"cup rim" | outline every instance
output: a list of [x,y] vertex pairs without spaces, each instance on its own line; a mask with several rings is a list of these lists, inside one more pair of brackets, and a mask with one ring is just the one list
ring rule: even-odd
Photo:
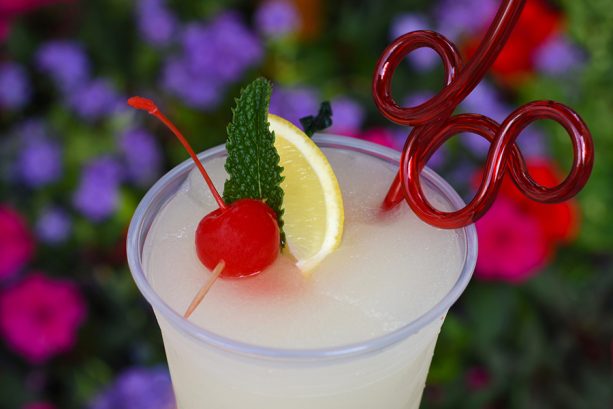
[[[468,284],[475,268],[477,257],[477,236],[474,224],[458,229],[464,236],[464,261],[461,272],[453,286],[434,306],[414,320],[393,331],[377,337],[354,343],[332,347],[305,349],[274,348],[250,344],[222,336],[198,326],[190,321],[185,319],[168,305],[149,284],[142,265],[142,252],[145,240],[151,224],[145,225],[146,217],[152,205],[156,204],[165,186],[188,173],[195,164],[189,159],[172,169],[158,180],[147,192],[137,207],[130,223],[127,239],[127,255],[130,271],[139,290],[153,308],[160,314],[176,329],[198,341],[231,353],[266,359],[273,359],[307,361],[337,359],[366,355],[386,348],[398,343],[416,333],[433,321],[445,315],[450,306],[458,299]],[[341,148],[359,152],[374,156],[392,163],[399,163],[400,152],[374,143],[350,137],[324,134],[314,135],[313,139],[320,147]],[[453,188],[440,176],[432,170],[425,167],[421,177],[432,185],[455,209],[465,206],[464,202]],[[221,155],[225,152],[225,145],[220,145],[204,151],[197,156],[201,161]]]

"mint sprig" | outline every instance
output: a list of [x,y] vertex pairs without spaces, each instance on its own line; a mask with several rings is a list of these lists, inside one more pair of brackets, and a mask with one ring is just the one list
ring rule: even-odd
[[269,128],[268,113],[272,86],[270,82],[263,78],[258,78],[242,90],[236,101],[236,107],[232,110],[233,118],[227,128],[227,136],[226,149],[229,155],[224,166],[229,176],[225,183],[223,197],[227,204],[243,198],[261,199],[275,211],[281,233],[282,245],[285,240],[283,229],[283,197],[284,193],[280,185],[283,180],[282,173],[283,169],[279,164],[280,158],[274,145],[275,135]]

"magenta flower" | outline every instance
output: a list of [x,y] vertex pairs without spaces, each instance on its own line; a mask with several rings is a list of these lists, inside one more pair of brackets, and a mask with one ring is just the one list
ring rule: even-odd
[[402,135],[396,135],[388,129],[379,127],[368,129],[358,135],[358,138],[379,144],[388,147],[398,150],[403,146],[404,140],[398,137]]
[[56,3],[70,2],[72,0],[0,0],[0,43],[3,42],[9,33],[12,20],[20,14],[29,12],[41,7]]
[[481,389],[487,388],[491,381],[491,376],[487,369],[483,367],[478,366],[469,368],[465,375],[465,379],[469,390],[474,391],[483,390]]
[[31,258],[34,250],[34,242],[23,218],[18,213],[7,207],[0,205],[0,281],[17,273]]
[[0,0],[0,12],[5,13],[8,15],[13,14],[22,13],[32,11],[40,7],[56,3],[66,2],[66,0]]
[[479,255],[475,271],[476,277],[487,280],[498,280],[518,284],[535,275],[549,260],[551,253],[550,243],[541,226],[538,219],[532,215],[524,212],[512,200],[500,195],[486,215],[476,223],[479,245]]
[[23,409],[56,409],[54,405],[44,402],[37,402],[35,403],[31,403],[23,407]]
[[56,355],[70,350],[75,344],[77,330],[86,317],[86,310],[85,303],[76,285],[69,281],[49,278],[41,273],[34,273],[17,285],[0,294],[0,333],[10,347],[30,362],[36,364],[41,363]]

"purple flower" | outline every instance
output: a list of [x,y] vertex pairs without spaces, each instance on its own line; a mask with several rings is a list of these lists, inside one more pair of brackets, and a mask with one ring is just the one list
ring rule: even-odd
[[448,183],[457,190],[468,204],[475,192],[472,182],[474,181],[475,175],[478,170],[478,168],[472,161],[459,159],[452,162],[447,163],[451,165],[444,171],[442,175]]
[[61,163],[61,150],[59,144],[49,136],[45,125],[42,121],[34,119],[30,119],[17,126],[14,133],[20,142],[20,150],[17,155],[13,170],[16,179],[31,187],[40,187],[53,182],[57,180],[61,175],[62,168]]
[[38,119],[29,119],[22,122],[15,127],[14,132],[19,138],[25,138],[44,139],[49,136],[46,124],[42,120]]
[[573,70],[580,66],[585,59],[580,49],[574,45],[564,36],[554,36],[542,45],[537,51],[535,57],[535,65],[537,70],[545,74],[554,75],[560,75]]
[[59,144],[51,139],[47,134],[43,124],[35,120],[31,120],[21,125],[17,132],[22,141],[22,145],[21,150],[17,159],[16,168],[20,180],[30,187],[41,187],[56,181],[60,178],[62,171],[62,154]]
[[468,133],[463,133],[461,140],[462,144],[467,148],[474,154],[480,158],[485,158],[492,144],[484,138],[479,135],[472,134]]
[[491,22],[499,6],[499,2],[494,0],[440,0],[435,11],[435,19],[439,25],[437,30],[454,42],[462,35],[477,35]]
[[20,65],[12,62],[7,62],[3,63],[0,63],[0,108],[15,110],[21,108],[28,103],[31,91],[26,72]]
[[71,230],[71,221],[69,215],[65,210],[58,208],[48,208],[40,216],[36,224],[36,232],[39,239],[45,243],[52,244],[61,243],[67,239]]
[[263,53],[262,46],[254,33],[250,32],[237,15],[232,13],[225,13],[218,16],[208,24],[194,23],[188,25],[182,35],[182,53],[178,55],[173,55],[166,61],[162,75],[162,85],[167,91],[180,98],[188,105],[196,108],[207,109],[212,109],[217,106],[223,97],[225,86],[240,79],[246,71],[261,60]]
[[270,0],[262,3],[255,14],[255,21],[258,31],[264,35],[272,38],[285,36],[296,31],[300,23],[300,18],[298,13],[293,4],[287,1],[279,0]]
[[495,88],[489,83],[482,81],[475,88],[466,98],[462,103],[462,107],[466,111],[487,116],[498,122],[502,122],[511,111],[511,108],[503,101],[501,96]]
[[445,146],[443,145],[434,152],[428,161],[427,166],[435,170],[436,171],[440,170],[447,160],[448,156],[448,152]]
[[220,102],[223,96],[224,86],[214,75],[202,75],[202,71],[193,70],[190,64],[179,58],[170,58],[166,63],[163,70],[162,79],[162,86],[169,92],[182,99],[184,103],[192,107],[208,110],[215,108]]
[[363,108],[355,101],[347,97],[339,97],[334,99],[331,103],[333,115],[333,123],[329,130],[330,132],[343,133],[350,133],[350,134],[359,132],[364,120],[365,112]]
[[231,81],[236,81],[241,78],[244,72],[249,68],[259,63],[263,56],[263,48],[261,43],[257,36],[247,28],[238,15],[233,13],[225,13],[218,16],[212,23],[212,27],[215,38],[216,49],[220,64],[218,64],[218,72],[221,78]]
[[[462,103],[463,110],[469,112],[484,115],[500,123],[514,110],[504,102],[495,88],[490,84],[485,82],[481,82]],[[531,126],[523,130],[517,142],[525,157],[537,157],[547,152],[543,136],[535,127]],[[462,139],[463,144],[474,153],[480,156],[484,157],[490,148],[490,143],[481,136],[471,135]]]
[[133,368],[125,371],[105,390],[95,397],[88,409],[172,409],[176,407],[174,394],[171,383],[170,376],[166,368],[158,367],[150,369],[140,368]]
[[115,89],[110,82],[104,79],[96,79],[77,89],[69,95],[68,103],[74,111],[83,119],[93,121],[100,119],[117,111],[120,105],[120,98]]
[[[412,127],[403,127],[399,126],[391,129],[390,131],[392,143],[388,145],[394,149],[401,151],[403,150],[406,143],[408,137],[412,130]],[[447,160],[448,156],[448,152],[445,146],[442,146],[433,153],[427,164],[427,166],[437,171],[444,165]]]
[[319,98],[314,90],[307,88],[287,88],[275,87],[273,91],[271,98],[269,110],[270,112],[286,119],[301,128],[299,119],[306,116],[317,114],[319,107]]
[[118,162],[112,158],[108,157],[100,157],[88,164],[83,171],[79,185],[73,195],[73,204],[77,210],[90,219],[94,221],[100,221],[110,216],[115,210],[118,204],[119,197],[118,192],[119,184],[122,177],[122,170]]
[[164,46],[169,44],[173,38],[177,30],[177,19],[167,8],[164,0],[140,0],[137,7],[138,19],[138,27],[141,35],[145,42],[155,46]]
[[36,59],[39,69],[51,76],[59,89],[63,92],[67,92],[75,88],[80,86],[89,79],[90,68],[88,59],[82,47],[77,43],[69,41],[52,41],[42,46],[37,52]]
[[390,39],[393,40],[407,33],[419,30],[426,30],[431,29],[431,26],[427,19],[424,15],[418,14],[408,13],[396,16],[393,20],[390,30]]
[[156,178],[161,173],[162,155],[154,137],[146,131],[140,130],[129,130],[120,135],[119,145],[126,162],[126,167],[127,177],[137,184],[143,186],[148,184]]
[[430,91],[418,91],[411,94],[405,98],[403,102],[405,107],[415,107],[427,101],[433,97],[434,93]]
[[219,15],[207,25],[193,24],[187,27],[183,39],[183,50],[186,62],[192,65],[191,69],[195,72],[201,72],[202,76],[214,76],[213,81],[235,82],[241,78],[247,69],[259,63],[263,55],[263,49],[258,37],[246,27],[237,14],[228,12]]
[[550,153],[547,145],[545,136],[538,129],[536,125],[531,125],[523,130],[516,142],[525,159],[536,158],[541,158],[548,157]]
[[205,72],[208,76],[213,75],[217,77],[217,74],[220,69],[219,66],[223,64],[214,53],[216,51],[215,38],[215,34],[210,24],[196,23],[191,23],[186,26],[183,32],[182,39],[182,45],[184,56],[181,58],[184,64],[191,67],[195,72]]
[[[419,14],[404,14],[394,18],[390,31],[391,40],[393,40],[407,33],[419,30],[426,30],[431,28],[430,24],[424,16]],[[431,49],[423,48],[415,50],[408,55],[408,60],[418,71],[423,71],[433,68],[439,59],[438,54]]]

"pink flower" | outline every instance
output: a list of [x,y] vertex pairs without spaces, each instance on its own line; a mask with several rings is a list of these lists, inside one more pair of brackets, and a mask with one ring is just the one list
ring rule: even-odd
[[71,349],[76,342],[76,333],[86,314],[84,301],[78,289],[72,282],[49,278],[40,273],[34,273],[17,285],[0,294],[0,333],[4,338],[9,346],[32,363],[41,363],[53,356]]
[[371,128],[357,135],[357,138],[365,140],[379,144],[388,147],[395,149],[400,149],[405,140],[400,140],[389,130],[385,128],[379,127],[375,128]]
[[480,390],[486,388],[490,384],[491,378],[490,374],[485,368],[481,367],[473,367],[469,368],[465,376],[465,379],[469,389],[472,391]]
[[[520,283],[535,275],[552,257],[559,246],[574,239],[579,229],[579,210],[577,202],[573,200],[557,204],[545,204],[536,202],[528,198],[516,188],[508,175],[504,179],[498,194],[498,198],[491,210],[476,224],[479,237],[479,255],[476,271],[476,276],[484,279],[499,280],[515,283]],[[546,158],[534,158],[527,162],[528,172],[536,182],[545,186],[554,186],[562,180],[556,165]],[[482,172],[477,172],[474,179],[476,186],[482,178]]]
[[476,223],[479,246],[479,255],[475,273],[478,278],[489,280],[499,280],[517,284],[523,282],[537,273],[548,261],[552,252],[552,247],[540,224],[538,219],[528,213],[522,212],[518,205],[504,196],[499,197],[486,215]]
[[55,406],[45,402],[37,402],[35,403],[31,403],[23,407],[23,409],[56,409]]
[[16,273],[30,260],[34,250],[34,241],[23,219],[18,213],[7,207],[0,206],[0,280],[13,276]]

